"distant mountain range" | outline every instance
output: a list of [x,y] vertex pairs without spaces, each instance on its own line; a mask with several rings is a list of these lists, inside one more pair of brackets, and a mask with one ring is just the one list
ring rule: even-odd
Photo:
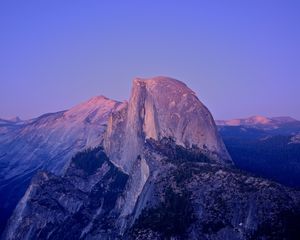
[[246,118],[226,120],[216,120],[216,124],[220,127],[225,127],[223,126],[232,127],[243,127],[244,130],[248,128],[253,129],[255,129],[264,130],[268,132],[268,134],[295,134],[300,133],[300,121],[293,118],[287,116],[281,117],[273,117],[255,116],[251,116],[253,117]]
[[269,118],[261,116],[254,116],[249,118],[217,121],[219,131],[230,154],[233,160],[238,167],[244,170],[249,171],[260,176],[268,178],[293,187],[300,187],[300,121],[297,120],[290,117],[275,117]]
[[242,125],[247,126],[275,126],[273,127],[279,126],[282,124],[284,124],[296,122],[300,123],[300,121],[297,120],[293,118],[287,116],[279,117],[268,117],[256,115],[248,118],[243,118],[227,120],[216,120],[216,124],[218,125],[227,126],[238,126]]

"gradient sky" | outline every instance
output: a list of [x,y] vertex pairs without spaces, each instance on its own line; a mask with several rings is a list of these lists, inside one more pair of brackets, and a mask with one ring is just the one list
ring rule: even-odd
[[161,75],[171,76],[183,81],[196,92],[198,96],[218,119],[242,117],[259,114],[269,116],[289,115],[300,120],[300,1],[278,0],[213,1],[209,0],[147,0],[125,1],[103,0],[99,1],[53,0],[19,0],[1,0],[0,5],[0,118],[9,118],[17,115],[23,118],[32,118],[44,113],[57,111],[69,108],[96,95],[102,95],[119,100],[126,100],[129,96],[132,79],[137,76],[146,77]]

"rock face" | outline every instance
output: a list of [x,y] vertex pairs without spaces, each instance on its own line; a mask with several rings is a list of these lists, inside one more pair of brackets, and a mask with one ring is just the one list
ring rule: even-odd
[[297,236],[297,231],[300,227],[298,219],[300,215],[299,204],[299,192],[291,190],[278,184],[246,174],[235,169],[220,137],[217,132],[215,124],[208,110],[185,84],[173,79],[160,77],[145,80],[141,79],[134,80],[130,101],[118,105],[117,110],[112,112],[109,118],[102,146],[79,153],[65,166],[66,171],[61,177],[45,172],[40,172],[32,182],[24,197],[18,205],[3,235],[3,239],[179,239],[292,239]]
[[149,79],[142,79],[138,78],[133,81],[132,93],[129,103],[124,105],[122,113],[117,113],[109,118],[108,129],[104,143],[105,148],[111,160],[122,167],[126,171],[130,171],[134,160],[140,154],[146,139],[150,139],[159,140],[165,138],[173,138],[177,144],[187,148],[196,147],[210,153],[212,158],[221,163],[231,163],[231,159],[221,139],[218,134],[214,121],[209,111],[199,100],[193,91],[188,88],[185,84],[177,80],[165,77],[156,77]]
[[104,148],[110,160],[130,176],[129,181],[133,183],[127,186],[124,207],[121,216],[125,219],[120,221],[120,229],[127,228],[123,223],[134,210],[135,205],[149,176],[150,171],[154,171],[157,166],[146,154],[145,143],[147,139],[158,141],[165,139],[173,139],[177,145],[187,148],[196,148],[203,153],[209,156],[211,160],[220,164],[231,164],[231,159],[224,145],[222,140],[219,136],[213,119],[207,108],[199,101],[194,92],[183,83],[177,80],[165,77],[157,77],[149,79],[142,79],[138,78],[134,80],[130,99],[128,103],[124,103],[119,112],[116,112],[109,118],[107,130],[104,141]]
[[106,128],[107,120],[111,112],[116,110],[121,103],[99,96],[66,111],[48,114],[42,116],[28,121],[0,121],[0,209],[1,215],[0,220],[0,230],[11,213],[20,198],[21,198],[29,184],[32,177],[38,169],[44,169],[58,174],[62,173],[65,165],[77,152],[87,148],[98,146],[103,139],[103,134]]
[[[298,239],[300,225],[297,220],[300,216],[299,201],[299,192],[295,193],[286,188],[272,182],[254,177],[238,171],[217,165],[199,162],[184,161],[180,163],[171,164],[158,174],[156,178],[150,178],[148,184],[151,192],[146,194],[153,196],[151,200],[146,203],[138,218],[126,232],[125,239],[180,239]],[[174,158],[166,161],[174,162]]]

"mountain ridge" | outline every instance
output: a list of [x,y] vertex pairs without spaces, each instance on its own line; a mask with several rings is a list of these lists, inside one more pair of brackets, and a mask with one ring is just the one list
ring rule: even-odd
[[[180,81],[165,77],[147,79],[138,78],[133,81],[130,101],[116,104],[115,108],[106,115],[106,126],[96,147],[76,154],[65,166],[65,171],[60,175],[40,171],[32,181],[30,186],[15,210],[3,235],[3,239],[127,239],[208,239],[212,240],[229,239],[240,240],[295,237],[300,226],[296,220],[300,215],[300,203],[299,192],[264,179],[255,177],[236,169],[218,132],[217,127],[209,111],[197,97],[193,91]],[[89,116],[97,115],[78,107]],[[73,117],[72,113],[65,118]]]
[[216,120],[216,124],[220,126],[245,126],[264,125],[274,125],[290,123],[295,122],[299,122],[300,124],[300,121],[291,117],[287,116],[271,117],[267,117],[259,115],[255,115],[245,118],[238,118],[227,120]]

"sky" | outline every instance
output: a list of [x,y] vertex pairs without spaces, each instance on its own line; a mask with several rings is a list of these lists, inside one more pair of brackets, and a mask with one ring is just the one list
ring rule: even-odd
[[91,0],[87,1],[67,0],[26,0],[1,0],[0,5],[0,118],[10,118],[16,116],[26,119],[36,117],[42,114],[67,109],[94,96],[103,95],[121,101],[129,98],[132,79],[136,77],[168,76],[181,80],[194,90],[199,98],[210,110],[216,119],[226,119],[256,115],[275,116],[291,116],[300,120],[300,1],[296,0],[227,0],[188,0],[126,0]]

